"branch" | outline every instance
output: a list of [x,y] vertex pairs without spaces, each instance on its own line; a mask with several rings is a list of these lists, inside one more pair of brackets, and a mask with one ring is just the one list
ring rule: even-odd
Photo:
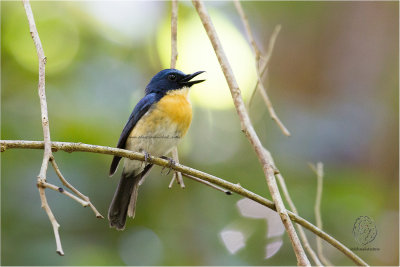
[[[320,161],[316,165],[316,166],[310,163],[309,164],[310,168],[314,171],[317,177],[317,191],[316,200],[314,208],[315,215],[316,219],[316,223],[318,228],[322,229],[322,219],[320,210],[321,208],[322,191],[323,187],[323,178],[324,174],[323,169],[323,165]],[[317,247],[317,251],[320,258],[324,265],[331,266],[333,265],[323,254],[321,239],[317,238],[316,237]]]
[[206,9],[202,1],[198,0],[192,0],[210,40],[220,64],[230,89],[235,107],[241,122],[241,128],[244,133],[253,147],[262,166],[270,193],[275,204],[279,215],[288,234],[292,244],[297,260],[298,265],[307,266],[311,264],[309,262],[294,228],[290,220],[286,209],[283,203],[274,175],[274,170],[271,163],[268,160],[262,144],[252,125],[244,104],[239,87],[234,76],[231,68],[213,25]]
[[[172,69],[176,67],[177,57],[178,57],[177,42],[177,30],[178,8],[178,0],[172,0],[171,15],[171,61],[170,68]],[[173,182],[176,180],[178,184],[180,184],[181,188],[185,188],[185,185],[183,181],[182,174],[179,172],[174,172],[170,183],[168,187],[172,189]],[[177,163],[179,163],[179,157],[177,147],[175,146],[171,152],[173,160]]]
[[41,205],[46,212],[52,225],[56,241],[56,250],[59,255],[64,255],[59,234],[59,225],[55,218],[47,201],[45,193],[45,188],[43,185],[46,181],[46,177],[49,161],[52,157],[50,133],[45,88],[45,67],[47,59],[46,59],[39,35],[35,23],[31,7],[28,0],[23,0],[23,4],[25,9],[29,25],[31,36],[35,45],[39,63],[39,72],[38,91],[40,100],[42,124],[44,140],[44,153],[41,168],[38,176],[37,177],[37,184],[41,201]]
[[[28,21],[31,36],[35,45],[39,63],[39,73],[38,90],[40,101],[42,125],[44,140],[44,153],[41,168],[38,176],[37,177],[37,184],[41,201],[41,206],[46,212],[52,225],[56,242],[56,252],[62,256],[64,255],[59,234],[59,225],[47,201],[45,189],[49,188],[60,192],[85,206],[89,205],[95,213],[97,218],[104,218],[96,209],[87,197],[83,195],[65,180],[57,166],[51,150],[51,144],[49,122],[46,96],[45,89],[45,66],[47,61],[36,26],[29,0],[23,0],[23,3]],[[61,192],[59,187],[46,182],[47,170],[49,161],[51,161],[56,172],[63,184],[80,197],[75,196],[70,193],[63,190]]]
[[[321,262],[315,252],[312,248],[309,242],[303,229],[303,228],[298,225],[297,224],[297,229],[299,233],[301,239],[306,250],[316,265],[321,266],[322,266]],[[290,209],[296,214],[298,214],[297,208],[291,198],[284,179],[282,175],[280,173],[276,175],[284,196],[289,205]],[[266,151],[270,158],[270,160],[273,164],[276,169],[276,166],[272,156],[269,151]]]
[[[170,161],[160,158],[150,156],[147,162],[163,167],[169,167],[184,174],[187,174],[214,184],[231,191],[232,192],[252,200],[275,211],[276,211],[275,204],[271,201],[256,194],[244,188],[238,184],[234,184],[212,175],[180,164],[176,164],[170,167]],[[145,161],[145,157],[142,153],[121,149],[80,143],[60,142],[51,142],[51,147],[54,152],[61,150],[69,153],[74,152],[87,152],[119,156],[135,160]],[[357,264],[366,266],[367,264],[349,249],[337,240],[317,227],[298,215],[288,210],[287,212],[291,220],[301,225],[305,228],[317,235],[332,245]],[[44,141],[7,140],[0,140],[0,151],[3,152],[9,149],[15,149],[19,148],[26,149],[44,149]]]
[[[239,14],[249,39],[254,52],[255,58],[257,77],[257,84],[254,92],[259,89],[267,107],[271,117],[277,124],[279,128],[280,128],[284,135],[289,136],[291,135],[287,128],[286,128],[277,115],[275,111],[264,86],[261,79],[263,71],[260,68],[262,55],[256,43],[252,32],[246,15],[239,1],[240,0],[234,0],[235,6]],[[280,29],[280,25],[275,28],[274,34],[271,36],[267,55],[266,57],[264,66],[261,68],[264,70],[268,64],[269,61],[272,54],[273,49],[277,35]],[[249,104],[251,100],[254,94],[252,94]]]

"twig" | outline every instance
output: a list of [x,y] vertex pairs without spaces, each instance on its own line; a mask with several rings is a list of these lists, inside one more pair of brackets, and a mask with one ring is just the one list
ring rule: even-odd
[[[323,169],[323,164],[319,161],[316,165],[316,166],[310,163],[309,164],[310,168],[314,171],[317,177],[317,192],[315,204],[314,209],[316,220],[317,227],[321,229],[323,228],[322,223],[322,218],[320,210],[321,210],[321,203],[323,187],[323,178],[324,174]],[[323,253],[323,249],[321,239],[317,237],[316,239],[317,247],[317,252],[320,258],[324,265],[330,266],[334,265],[325,257]]]
[[201,179],[191,175],[187,174],[183,174],[183,176],[184,176],[191,179],[196,181],[200,183],[202,183],[208,186],[224,193],[228,195],[229,195],[233,194],[228,190],[226,190],[222,188],[211,183],[212,182],[205,181]]
[[[256,89],[258,88],[261,93],[269,112],[271,117],[277,124],[279,128],[280,128],[284,135],[290,136],[290,132],[288,130],[281,121],[277,115],[275,111],[264,86],[262,82],[262,72],[260,69],[260,64],[261,66],[260,60],[262,57],[260,50],[257,45],[250,27],[248,20],[239,0],[234,0],[234,3],[237,10],[244,26],[246,32],[250,41],[255,56],[255,60],[257,76],[258,80]],[[270,59],[275,42],[276,38],[276,34],[273,39],[272,36],[269,44],[268,53],[265,62],[265,66],[267,65]]]
[[[321,262],[315,252],[312,248],[303,229],[300,225],[297,224],[297,229],[299,233],[300,238],[302,241],[305,249],[313,260],[316,266],[322,266]],[[284,179],[282,175],[279,172],[276,176],[276,177],[282,190],[284,196],[289,205],[290,209],[296,214],[298,214],[297,208],[291,198]],[[267,149],[266,152],[268,155],[275,169],[277,169],[277,168],[271,154]]]
[[[23,4],[25,9],[30,29],[30,33],[36,48],[39,64],[39,73],[38,90],[40,101],[42,124],[44,140],[44,153],[41,168],[37,180],[37,184],[40,196],[42,208],[44,208],[53,227],[56,243],[56,250],[59,255],[64,255],[59,234],[59,228],[60,226],[56,220],[47,201],[45,193],[45,188],[49,188],[60,192],[85,206],[89,205],[95,213],[97,218],[104,218],[96,209],[86,196],[83,195],[71,185],[66,180],[62,175],[56,163],[52,153],[47,104],[45,89],[45,66],[47,61],[36,26],[29,0],[23,0]],[[77,197],[59,187],[46,182],[47,170],[49,161],[51,161],[54,168],[62,183],[80,197]]]
[[[275,211],[276,211],[275,204],[271,201],[260,196],[242,187],[238,184],[234,184],[212,175],[180,164],[174,164],[171,168],[177,171],[196,177],[214,184],[255,201]],[[135,160],[145,161],[145,157],[142,153],[121,149],[80,143],[60,142],[56,142],[52,141],[51,146],[53,151],[63,150],[69,153],[74,152],[87,152],[119,156]],[[290,211],[287,211],[291,220],[299,224],[328,242],[357,264],[366,266],[367,264],[353,252],[337,240],[303,218],[296,214]],[[1,152],[7,151],[7,149],[15,149],[19,148],[26,149],[44,149],[44,141],[7,140],[0,140],[0,148]],[[148,160],[148,162],[163,167],[170,167],[170,163],[168,160],[151,156]]]
[[59,234],[59,225],[55,218],[47,201],[45,193],[45,187],[41,186],[46,182],[46,175],[49,161],[52,156],[50,135],[47,105],[45,90],[45,67],[47,59],[46,59],[39,35],[36,26],[29,0],[23,0],[23,4],[25,9],[29,25],[31,36],[35,45],[39,63],[39,72],[38,91],[40,100],[42,124],[44,140],[44,153],[41,168],[37,179],[37,183],[42,206],[45,210],[53,227],[53,229],[56,241],[56,250],[59,255],[64,255]]
[[171,5],[172,3],[171,12],[171,64],[171,68],[175,68],[176,66],[176,62],[178,57],[177,42],[177,29],[178,9],[178,0],[172,0]]
[[274,170],[271,163],[268,161],[262,145],[252,125],[244,104],[239,87],[237,83],[229,63],[207,11],[202,1],[198,0],[192,0],[212,44],[230,89],[237,113],[241,122],[241,127],[243,131],[253,147],[263,168],[268,187],[279,214],[291,241],[297,260],[297,264],[303,266],[308,266],[310,263],[305,253],[284,205],[278,189],[274,175]]
[[40,185],[44,188],[48,188],[58,192],[67,196],[76,201],[84,207],[90,206],[88,205],[90,204],[86,201],[83,201],[83,200],[70,193],[62,188],[46,182],[44,182]]
[[[185,185],[183,181],[182,174],[179,172],[174,172],[170,183],[168,187],[171,188],[172,188],[173,183],[176,179],[177,182],[181,187],[183,190],[185,187]],[[171,152],[172,154],[172,156],[175,162],[179,164],[179,157],[177,147],[175,146]]]
[[[178,8],[178,0],[172,0],[171,3],[172,4],[171,9],[171,61],[170,68],[172,69],[176,67],[177,57],[178,59],[177,40],[177,30]],[[183,181],[182,174],[179,172],[174,172],[170,183],[168,187],[171,188],[175,180],[176,180],[179,185],[180,183],[181,188],[185,188],[185,185]],[[174,147],[172,151],[171,150],[172,157],[176,163],[179,163],[179,157],[177,147]]]
[[56,161],[52,157],[51,162],[52,164],[54,169],[60,180],[65,186],[77,195],[79,196],[79,198],[85,202],[87,202],[89,207],[92,209],[95,214],[97,218],[99,218],[103,219],[104,218],[97,210],[88,197],[84,195],[74,187],[65,179],[57,165]]

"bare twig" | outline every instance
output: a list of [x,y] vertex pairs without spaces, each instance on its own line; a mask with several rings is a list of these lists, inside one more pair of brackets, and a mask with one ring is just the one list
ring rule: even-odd
[[[323,169],[323,165],[320,161],[316,165],[309,163],[310,168],[314,171],[317,177],[317,192],[315,204],[314,209],[316,220],[317,227],[321,229],[323,228],[322,223],[322,218],[320,210],[321,210],[321,203],[323,187],[323,178],[324,174]],[[317,247],[317,252],[320,258],[324,265],[330,266],[334,265],[325,257],[323,253],[323,249],[321,239],[317,237],[316,239]]]
[[[171,61],[170,68],[172,69],[176,67],[177,57],[178,59],[177,40],[177,30],[178,8],[178,0],[172,0],[171,3],[172,4],[171,11]],[[183,181],[182,174],[179,172],[174,172],[170,183],[168,187],[171,188],[175,180],[176,180],[179,185],[180,183],[181,188],[185,188],[185,185]],[[172,151],[171,150],[172,157],[176,163],[179,163],[179,157],[177,147],[174,147]]]
[[298,265],[306,266],[311,265],[305,253],[284,205],[278,189],[274,175],[274,169],[272,165],[268,160],[262,144],[255,131],[252,125],[244,104],[239,87],[234,76],[231,68],[213,25],[206,9],[202,1],[198,0],[192,0],[193,3],[197,11],[214,49],[230,89],[237,113],[241,122],[241,127],[243,131],[253,147],[263,168],[268,187],[279,214],[291,241],[297,260]]
[[46,175],[49,161],[52,156],[50,135],[47,105],[45,90],[45,67],[47,59],[46,59],[39,35],[36,26],[29,0],[23,0],[23,4],[25,9],[30,29],[30,33],[36,48],[39,64],[39,72],[38,91],[40,100],[42,124],[44,140],[44,153],[41,168],[37,179],[37,183],[42,207],[46,212],[52,225],[56,241],[56,250],[59,255],[64,255],[59,234],[59,225],[55,218],[47,201],[45,193],[45,187],[41,186],[46,182]]
[[[238,184],[234,184],[212,175],[180,164],[174,164],[171,168],[182,173],[191,175],[219,186],[245,197],[251,199],[264,206],[276,211],[275,204],[271,201],[260,196],[244,188]],[[80,143],[60,142],[55,142],[51,142],[51,147],[53,151],[63,150],[69,153],[74,152],[87,152],[111,155],[123,157],[135,160],[145,161],[145,157],[142,153],[121,149]],[[353,252],[337,240],[295,213],[287,211],[289,216],[292,221],[297,223],[320,237],[332,245],[357,264],[366,266],[367,264]],[[10,149],[15,149],[19,148],[26,149],[44,149],[44,141],[7,140],[0,140],[1,153]],[[164,159],[151,156],[150,157],[147,162],[164,167],[170,167],[170,162]]]
[[[262,82],[262,72],[260,67],[261,63],[260,61],[262,57],[260,50],[257,45],[250,27],[248,20],[239,0],[234,0],[234,3],[237,10],[244,26],[246,32],[250,41],[255,57],[255,62],[258,80],[256,89],[258,88],[261,93],[269,112],[271,117],[277,124],[285,136],[290,136],[290,133],[281,121],[277,115],[275,111],[264,86]],[[268,50],[268,53],[265,62],[265,66],[267,65],[270,59],[277,35],[273,35],[271,38]],[[253,98],[251,96],[250,100]]]
[[[302,241],[305,249],[313,260],[316,266],[322,266],[321,262],[315,252],[312,248],[309,242],[303,229],[300,225],[297,224],[297,229],[299,233],[300,238]],[[280,172],[276,176],[276,177],[282,190],[284,196],[289,205],[290,209],[296,214],[298,214],[297,208],[291,198],[284,179]],[[267,149],[266,152],[270,159],[275,169],[277,169],[277,168],[271,154]]]
[[65,179],[57,165],[56,161],[52,157],[51,162],[52,164],[54,169],[60,180],[65,186],[78,196],[79,196],[79,198],[85,202],[87,202],[89,207],[92,209],[95,214],[97,218],[104,218],[97,210],[88,197],[84,195],[74,187]]
[[228,190],[226,190],[222,188],[211,183],[212,182],[205,181],[201,179],[191,175],[187,174],[183,174],[183,176],[184,176],[191,179],[196,181],[200,183],[202,183],[208,186],[224,193],[228,195],[229,195],[233,194]]
[[[56,250],[59,255],[64,255],[59,234],[59,228],[60,226],[56,220],[46,199],[45,188],[49,188],[60,192],[83,205],[84,206],[90,206],[98,218],[103,218],[86,196],[83,195],[65,180],[58,168],[52,153],[49,124],[47,104],[45,89],[45,67],[47,59],[45,56],[44,52],[36,26],[29,0],[23,0],[23,3],[28,21],[30,30],[30,33],[36,48],[39,64],[39,72],[38,91],[40,100],[42,124],[44,140],[44,153],[41,168],[37,179],[37,183],[42,207],[46,212],[53,227],[56,243]],[[47,170],[49,161],[51,161],[56,172],[63,184],[73,191],[78,197],[66,191],[61,188],[46,182]]]
[[176,66],[176,62],[178,57],[177,42],[177,29],[178,9],[178,0],[172,0],[171,5],[172,3],[171,12],[171,64],[171,68],[175,68]]

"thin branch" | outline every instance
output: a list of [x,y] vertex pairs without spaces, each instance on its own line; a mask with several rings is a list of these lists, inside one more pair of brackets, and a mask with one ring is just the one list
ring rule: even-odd
[[[180,164],[174,164],[171,168],[184,174],[188,174],[219,186],[245,197],[251,199],[264,206],[276,211],[275,204],[271,201],[260,196],[244,188],[238,184],[234,184],[212,175]],[[56,142],[52,141],[51,146],[53,151],[61,150],[69,153],[74,152],[87,152],[111,155],[123,157],[135,160],[145,161],[145,157],[142,153],[116,148],[79,143],[61,142]],[[349,249],[337,240],[300,216],[290,211],[287,211],[289,216],[292,221],[297,223],[320,237],[336,248],[357,264],[365,266],[368,264],[365,262]],[[6,149],[16,149],[20,148],[25,149],[44,149],[44,141],[7,140],[0,140],[0,151],[3,152],[8,150]],[[170,162],[164,159],[151,156],[150,157],[147,162],[163,167],[170,167]]]
[[41,42],[36,26],[29,0],[23,0],[23,2],[29,25],[31,36],[35,45],[39,64],[39,72],[38,91],[40,100],[42,124],[44,140],[44,153],[41,168],[37,178],[37,182],[42,208],[44,208],[52,225],[56,241],[56,252],[60,255],[64,255],[59,234],[59,225],[55,218],[47,201],[45,193],[45,188],[40,185],[46,183],[46,177],[49,161],[52,157],[50,133],[45,88],[45,66],[47,61]]
[[[281,25],[276,25],[270,38],[265,58],[260,67],[260,75],[258,75],[262,78],[267,70],[268,65],[274,48],[277,37],[281,29]],[[252,92],[252,94],[249,100],[247,105],[248,107],[249,108],[253,99],[255,94],[258,90],[259,79],[257,79],[256,84]]]
[[[309,164],[310,168],[314,171],[317,177],[317,192],[315,204],[314,209],[316,220],[317,227],[321,229],[323,228],[322,223],[322,218],[320,210],[321,210],[321,203],[323,187],[323,175],[324,177],[323,165],[320,161],[316,165],[316,166],[310,163]],[[333,266],[333,264],[325,257],[323,253],[323,249],[321,239],[317,237],[316,239],[317,245],[317,251],[320,258],[323,263],[328,266]]]
[[[172,69],[176,68],[176,64],[178,56],[177,43],[177,30],[178,8],[178,0],[172,0],[171,3],[171,57],[171,61],[170,68]],[[182,174],[179,172],[174,172],[170,183],[168,187],[171,188],[175,180],[176,180],[179,185],[180,183],[181,188],[185,188],[185,185],[183,181]],[[171,150],[172,157],[175,162],[179,163],[179,157],[177,147],[174,147],[172,151]]]
[[83,200],[70,193],[62,188],[46,182],[44,182],[40,185],[44,188],[48,188],[58,192],[69,197],[74,200],[80,204],[84,207],[90,206],[88,205],[90,204],[86,201],[83,201]]
[[[322,264],[314,250],[312,248],[303,229],[300,225],[297,224],[297,229],[299,233],[300,239],[301,239],[306,250],[317,266],[322,266]],[[296,214],[299,214],[295,205],[291,198],[284,179],[282,175],[279,172],[276,176],[276,177],[282,190],[284,196],[289,205],[290,209]],[[277,169],[277,168],[273,159],[272,156],[268,150],[265,151],[268,155],[275,169]]]
[[176,66],[176,62],[178,57],[177,42],[177,29],[178,9],[178,0],[172,0],[171,5],[172,3],[171,14],[171,65],[170,63],[171,68],[175,68]]
[[[176,179],[177,182],[181,187],[183,190],[185,187],[185,185],[183,181],[182,174],[179,172],[175,172],[174,171],[173,176],[169,185],[168,188],[172,188],[173,183]],[[179,164],[179,157],[177,147],[175,146],[172,151],[171,150],[172,156],[174,161]]]
[[[53,227],[56,243],[56,250],[59,255],[64,255],[59,234],[59,228],[60,226],[56,220],[47,201],[45,193],[45,188],[55,189],[76,201],[85,206],[89,205],[95,213],[97,218],[104,218],[96,209],[87,197],[82,194],[66,181],[66,180],[62,175],[56,163],[52,153],[47,104],[45,89],[45,66],[47,61],[36,26],[32,10],[30,5],[29,0],[22,0],[24,6],[30,29],[30,33],[36,48],[39,64],[39,73],[38,90],[40,102],[42,124],[44,140],[44,153],[41,168],[37,180],[37,184],[41,201],[41,205],[45,210]],[[61,181],[61,182],[79,196],[79,198],[64,190],[60,191],[60,188],[56,186],[46,182],[47,173],[49,161],[51,161],[55,170]]]
[[297,260],[298,265],[306,266],[311,265],[306,255],[294,228],[290,220],[286,209],[283,203],[274,175],[274,170],[271,163],[267,159],[267,157],[263,149],[263,146],[252,125],[244,104],[239,87],[221,44],[218,36],[207,11],[202,1],[198,0],[192,0],[194,5],[212,44],[231,92],[234,104],[240,120],[242,129],[254,149],[263,168],[268,187],[280,217],[291,241]]
[[56,161],[52,157],[51,162],[55,171],[59,178],[62,183],[63,184],[74,193],[79,196],[79,198],[85,202],[87,202],[89,207],[92,209],[95,214],[97,218],[101,218],[102,219],[104,218],[97,210],[88,197],[84,195],[73,186],[65,179],[57,165]]
[[205,181],[201,179],[191,175],[187,174],[183,174],[183,176],[184,176],[191,179],[203,184],[204,184],[212,188],[222,192],[228,195],[230,195],[233,193],[231,192],[213,184],[211,182]]
[[59,255],[63,256],[64,255],[59,234],[59,228],[60,226],[56,220],[48,204],[47,199],[45,195],[45,188],[38,184],[39,193],[41,201],[41,206],[46,212],[52,225],[55,238],[56,242],[56,251]]
[[[255,56],[255,60],[257,76],[257,85],[256,89],[258,88],[261,93],[269,112],[271,117],[277,124],[279,128],[280,128],[284,135],[290,136],[290,132],[288,130],[284,125],[277,115],[275,111],[264,86],[262,82],[262,72],[260,69],[262,55],[256,43],[252,32],[246,15],[243,9],[239,0],[234,0],[234,3],[237,10],[244,26],[246,32],[251,44]],[[277,35],[273,35],[271,38],[265,62],[265,66],[267,65],[270,59]]]

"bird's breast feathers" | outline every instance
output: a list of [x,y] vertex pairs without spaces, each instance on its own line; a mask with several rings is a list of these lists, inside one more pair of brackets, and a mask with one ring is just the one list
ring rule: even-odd
[[169,152],[187,132],[192,120],[192,109],[191,104],[188,98],[188,94],[189,88],[182,88],[184,89],[170,91],[151,107],[147,113],[140,119],[130,134],[128,139],[126,148],[135,151],[142,149],[151,154],[162,155]]

